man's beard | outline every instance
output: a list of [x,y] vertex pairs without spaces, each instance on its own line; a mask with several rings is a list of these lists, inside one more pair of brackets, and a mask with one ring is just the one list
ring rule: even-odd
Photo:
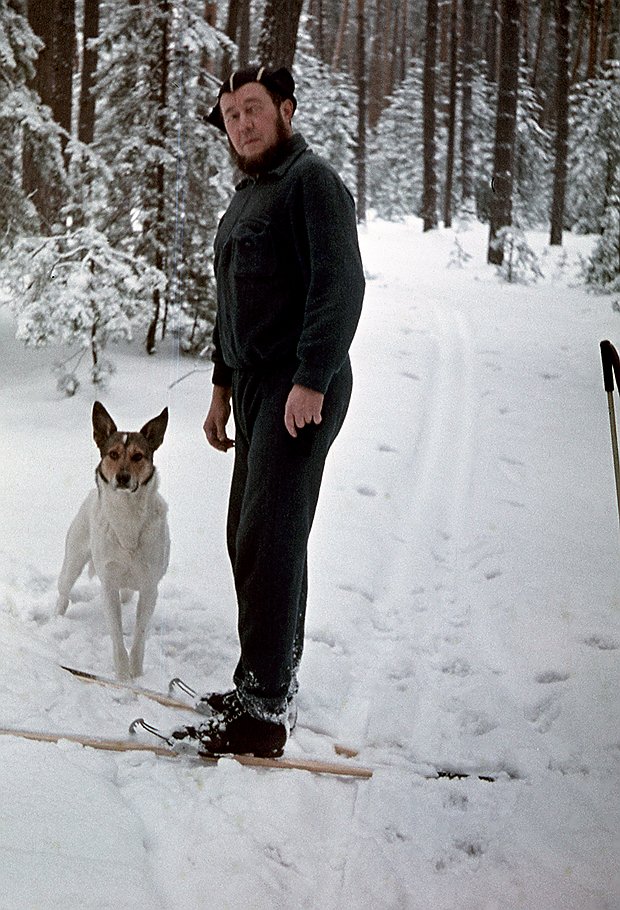
[[229,147],[231,156],[235,164],[243,173],[253,177],[266,173],[279,165],[286,156],[286,147],[291,135],[290,126],[279,111],[276,126],[276,142],[259,155],[251,158],[240,154],[235,150],[229,138]]

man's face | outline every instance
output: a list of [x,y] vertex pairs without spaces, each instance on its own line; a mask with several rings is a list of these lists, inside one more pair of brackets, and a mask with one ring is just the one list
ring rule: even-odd
[[262,163],[267,161],[278,145],[292,134],[291,121],[294,106],[288,99],[277,106],[264,86],[255,82],[245,84],[232,93],[226,93],[221,97],[220,106],[227,134],[240,166],[248,172],[260,171]]

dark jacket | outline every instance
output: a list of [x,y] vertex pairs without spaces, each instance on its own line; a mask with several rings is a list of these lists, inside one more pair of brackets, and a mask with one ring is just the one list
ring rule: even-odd
[[311,152],[302,136],[296,135],[288,142],[286,158],[279,166],[256,179],[247,178],[238,185],[231,204],[221,220],[215,240],[215,267],[218,307],[214,340],[214,384],[230,386],[233,370],[260,370],[292,365],[292,382],[325,393],[332,377],[344,363],[359,320],[365,284],[358,244],[353,198],[333,168]]

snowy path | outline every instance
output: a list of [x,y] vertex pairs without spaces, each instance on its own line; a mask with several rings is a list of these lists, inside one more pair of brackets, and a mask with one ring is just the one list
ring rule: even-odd
[[[355,389],[349,417],[330,457],[311,547],[311,589],[298,728],[288,747],[293,754],[332,756],[328,736],[359,747],[360,761],[377,769],[370,782],[340,781],[287,772],[261,773],[223,762],[216,768],[177,764],[141,755],[112,756],[68,745],[41,745],[0,738],[0,910],[199,908],[410,910],[614,910],[620,903],[618,871],[620,739],[617,689],[620,630],[618,551],[606,411],[597,358],[600,338],[620,341],[620,325],[607,300],[586,296],[558,256],[545,259],[545,281],[532,287],[504,286],[484,263],[484,231],[476,229],[460,237],[478,265],[446,271],[454,234],[376,223],[361,238],[369,280],[365,313],[353,350]],[[0,594],[2,724],[118,736],[138,714],[169,727],[183,716],[127,695],[79,683],[58,668],[60,661],[109,675],[110,655],[97,581],[80,580],[77,601],[62,620],[53,616],[54,589],[67,523],[92,481],[96,457],[89,430],[90,391],[59,401],[48,371],[55,352],[24,352],[12,339],[10,321],[0,312],[1,485]],[[121,420],[149,418],[168,402],[172,421],[159,461],[171,521],[172,557],[147,648],[145,687],[160,688],[177,673],[203,688],[227,686],[236,656],[233,600],[224,545],[224,517],[231,460],[208,450],[201,435],[209,377],[200,373],[167,390],[185,365],[130,349],[114,353],[119,371],[101,400]],[[428,779],[437,768],[472,773],[466,779]],[[570,260],[586,242],[568,239]]]

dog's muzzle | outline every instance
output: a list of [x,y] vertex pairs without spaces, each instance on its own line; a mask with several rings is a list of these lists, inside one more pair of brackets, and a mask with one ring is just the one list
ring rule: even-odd
[[126,490],[130,492],[135,492],[138,488],[139,484],[135,482],[132,482],[132,476],[127,472],[119,472],[114,479],[114,484],[117,490]]

